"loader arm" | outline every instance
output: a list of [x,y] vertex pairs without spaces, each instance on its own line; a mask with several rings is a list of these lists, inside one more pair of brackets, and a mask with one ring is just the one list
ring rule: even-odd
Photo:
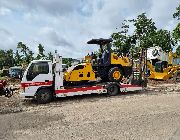
[[153,65],[148,61],[147,62],[147,66],[150,70],[151,72],[155,72]]
[[167,70],[168,74],[173,74],[177,72],[179,69],[180,71],[180,66],[172,66],[174,67],[170,67],[168,70],[167,68],[168,72]]

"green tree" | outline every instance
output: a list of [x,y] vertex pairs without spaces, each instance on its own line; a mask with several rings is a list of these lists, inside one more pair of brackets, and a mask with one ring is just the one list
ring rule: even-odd
[[135,29],[134,34],[136,41],[139,44],[135,44],[137,45],[141,48],[148,48],[153,46],[153,41],[152,37],[155,35],[156,31],[157,27],[156,29],[155,23],[151,20],[153,19],[148,19],[145,13],[140,14],[142,15],[138,15],[137,19],[132,21],[134,24]]
[[130,20],[127,21],[134,25],[134,29],[135,27],[133,34],[131,35],[129,35],[128,31],[129,27],[128,25],[123,23],[122,30],[123,28],[123,30],[117,33],[113,33],[112,36],[114,45],[119,48],[122,52],[126,52],[127,54],[127,51],[132,50],[130,51],[135,53],[133,55],[138,56],[140,50],[142,49],[146,49],[150,47],[158,46],[162,48],[164,51],[169,52],[171,49],[172,51],[172,46],[174,45],[174,41],[173,40],[170,32],[162,29],[158,30],[157,29],[154,22],[153,23],[152,19],[147,18],[146,14],[145,13],[141,13],[143,14],[138,15],[136,19]]
[[[138,15],[136,19],[129,20],[125,20],[125,21],[122,25],[121,29],[123,29],[119,32],[115,33],[112,34],[113,41],[113,45],[117,47],[115,48],[118,48],[118,51],[125,53],[126,53],[130,52],[134,54],[132,55],[138,57],[141,50],[141,49],[145,49],[153,46],[154,43],[153,40],[154,35],[156,35],[156,31],[157,29],[154,22],[150,19],[147,18],[145,13],[141,13],[143,14]],[[127,31],[129,31],[130,24],[135,27],[133,34],[131,34]]]
[[17,49],[19,49],[23,56],[22,60],[24,61],[22,62],[28,64],[29,63],[29,59],[28,52],[30,51],[28,47],[24,44],[22,42],[18,42],[17,47]]
[[173,32],[172,35],[173,33],[173,38],[174,38],[176,42],[180,41],[180,23],[178,23],[178,24],[173,31]]
[[173,15],[173,17],[178,19],[179,21],[180,19],[180,4],[176,9],[176,11]]
[[122,24],[121,29],[122,30],[116,33],[113,33],[111,36],[113,40],[113,46],[115,47],[114,51],[121,52],[123,54],[127,54],[132,46],[134,46],[136,42],[135,41],[134,36],[128,35],[129,28],[128,21],[125,20]]
[[[173,29],[172,35],[174,39],[175,43],[176,47],[177,45],[176,54],[179,55],[180,55],[180,42],[179,44],[180,40],[180,23],[178,23],[174,30]],[[180,20],[180,4],[176,9],[176,11],[173,15],[174,18],[177,18],[177,20]]]
[[68,68],[70,66],[73,60],[71,59],[73,58],[63,58],[62,61],[63,64],[67,64]]
[[5,66],[5,52],[6,54],[5,50],[0,50],[0,69],[4,68],[2,67]]
[[5,59],[6,57],[5,62],[6,60],[6,66],[10,66],[8,67],[14,66],[14,60],[13,55],[13,51],[14,50],[10,49],[6,51]]
[[23,60],[22,59],[22,54],[21,56],[18,50],[16,50],[14,57],[15,61],[15,65],[20,65],[21,64]]
[[53,60],[53,56],[52,52],[49,52],[47,55],[47,59],[52,61]]
[[180,55],[180,45],[179,45],[176,50],[176,53],[179,57]]
[[34,56],[33,58],[34,53],[32,51],[28,50],[27,57],[27,61],[25,62],[30,63],[33,59],[34,61]]
[[1,69],[5,66],[9,67],[14,66],[15,61],[13,57],[13,50],[11,49],[7,50],[0,50],[0,67]]
[[36,58],[36,59],[40,59],[44,57],[45,57],[44,50],[45,52],[44,47],[44,45],[43,47],[40,43],[38,46],[38,54]]
[[18,50],[19,48],[21,53],[22,52],[25,56],[26,58],[27,54],[27,51],[28,53],[29,49],[26,45],[21,42],[19,42],[17,46]]
[[174,40],[172,39],[171,32],[167,30],[159,29],[161,30],[155,31],[157,32],[153,35],[155,36],[152,36],[153,44],[154,46],[158,46],[162,48],[163,51],[167,52],[171,51],[174,44]]

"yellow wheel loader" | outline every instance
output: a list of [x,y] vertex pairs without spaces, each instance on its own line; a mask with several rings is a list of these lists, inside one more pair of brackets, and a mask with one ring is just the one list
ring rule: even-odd
[[132,73],[132,66],[129,58],[117,53],[113,52],[112,53],[111,46],[112,39],[105,39],[99,38],[101,39],[93,39],[87,42],[87,44],[95,44],[100,46],[100,53],[97,59],[96,63],[94,63],[92,64],[93,68],[96,72],[97,76],[101,78],[104,81],[112,81],[117,82],[121,81],[123,77],[127,77],[131,75]]
[[[179,81],[180,77],[180,57],[177,57],[175,58],[173,53],[171,52],[168,53],[170,54],[167,54],[166,62],[165,60],[164,62],[162,57],[161,59],[163,60],[155,59],[149,59],[147,63],[147,65],[150,71],[149,77],[148,77],[149,79],[162,80],[166,80],[172,78],[176,79],[175,80],[175,81]],[[156,63],[155,61],[154,65],[149,61],[153,61],[156,60]],[[160,56],[162,56],[157,53],[158,57]]]

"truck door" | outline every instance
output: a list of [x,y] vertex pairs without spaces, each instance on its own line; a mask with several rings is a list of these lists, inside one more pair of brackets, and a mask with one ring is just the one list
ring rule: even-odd
[[31,64],[25,74],[23,78],[23,80],[21,84],[23,85],[25,92],[30,94],[33,93],[33,94],[36,93],[36,92],[39,87],[46,86],[52,86],[53,82],[52,66],[52,62],[44,61],[39,61],[35,62],[31,63]]

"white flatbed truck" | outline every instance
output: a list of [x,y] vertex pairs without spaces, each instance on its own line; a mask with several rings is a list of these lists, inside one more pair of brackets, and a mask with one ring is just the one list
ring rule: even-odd
[[96,82],[89,84],[78,86],[65,86],[64,83],[63,74],[62,61],[62,57],[55,53],[55,55],[53,59],[53,62],[49,60],[33,60],[29,65],[24,73],[21,83],[21,87],[23,91],[19,95],[23,98],[35,98],[38,102],[39,103],[47,103],[51,101],[54,97],[64,97],[77,95],[92,94],[92,93],[103,94],[105,93],[111,95],[116,95],[120,93],[121,92],[134,91],[141,90],[145,87],[143,85],[131,84],[123,84],[115,82]]

